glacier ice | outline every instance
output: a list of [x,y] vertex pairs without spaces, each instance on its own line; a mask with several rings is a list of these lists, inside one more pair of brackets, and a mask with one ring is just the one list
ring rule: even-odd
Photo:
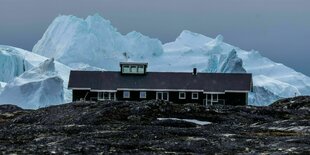
[[[17,60],[21,59],[20,62],[24,62],[23,63],[25,67],[19,63],[13,63],[5,64],[0,66],[0,71],[4,71],[2,75],[2,77],[9,77],[11,78],[6,81],[4,81],[0,80],[0,81],[4,82],[8,82],[23,73],[24,72],[17,72],[20,74],[12,74],[12,71],[9,70],[12,68],[18,68],[15,70],[26,71],[38,65],[48,59],[48,58],[39,55],[22,49],[9,46],[1,45],[0,46],[0,59],[3,60],[10,58],[9,60],[12,60],[17,59]],[[56,61],[54,61],[55,65],[55,68],[59,75],[63,80],[64,82],[64,92],[65,102],[70,102],[72,97],[72,92],[66,88],[68,84],[68,79],[70,72],[71,68]],[[2,104],[1,101],[0,104]],[[5,71],[8,70],[10,71]]]
[[[223,35],[213,39],[202,35],[187,31],[181,33],[180,37],[175,42],[171,42],[164,45],[164,51],[172,53],[181,53],[188,52],[193,53],[186,58],[198,64],[203,64],[199,68],[207,67],[202,71],[211,72],[232,72],[232,70],[239,70],[239,72],[245,71],[253,74],[253,83],[256,89],[254,89],[254,94],[250,94],[249,103],[263,105],[268,105],[279,98],[286,97],[291,97],[295,95],[310,95],[310,78],[282,64],[273,62],[269,59],[262,56],[256,51],[246,51],[223,42]],[[198,58],[194,58],[194,53],[205,53],[208,57],[208,62],[205,63],[199,59],[204,56]],[[231,57],[227,60],[234,62],[233,64],[227,65],[231,69],[225,69],[220,66],[226,61],[224,57]],[[191,43],[198,42],[193,46],[183,40],[185,40],[190,40]],[[236,51],[236,55],[235,55],[230,51]],[[260,98],[266,95],[265,100]],[[183,36],[185,36],[191,39],[187,39]]]
[[[175,41],[169,43],[163,44],[157,39],[153,39],[134,31],[124,35],[120,34],[111,24],[109,21],[96,14],[83,19],[72,16],[58,16],[52,23],[37,44],[33,47],[33,52],[50,58],[54,57],[57,60],[73,68],[82,69],[94,69],[102,68],[108,70],[118,70],[118,62],[123,61],[145,61],[149,62],[149,71],[191,71],[194,66],[201,72],[247,72],[253,74],[254,84],[254,93],[249,95],[251,104],[260,104],[259,101],[267,105],[278,98],[285,97],[290,97],[296,95],[310,95],[310,78],[282,64],[274,62],[269,59],[262,56],[256,51],[246,51],[231,45],[224,42],[224,37],[220,34],[214,39],[186,30],[182,31]],[[259,98],[268,95],[264,100]]]
[[219,66],[220,68],[218,72],[227,73],[244,73],[247,71],[243,68],[243,64],[242,59],[237,56],[237,53],[235,49],[233,49],[227,56],[224,60],[225,61],[220,61],[223,63]]
[[104,19],[97,14],[93,16],[88,16],[85,20],[72,16],[60,16],[55,19],[45,32],[43,36],[33,48],[33,52],[50,58],[53,57],[58,61],[66,65],[70,66],[77,63],[89,64],[91,66],[102,68],[109,70],[118,70],[118,62],[134,59],[144,60],[161,55],[163,51],[162,45],[160,41],[156,39],[152,39],[137,32],[131,32],[126,35],[121,34],[111,25],[110,21]]
[[24,72],[26,70],[32,67],[27,61],[25,61],[23,57],[16,52],[11,50],[10,48],[3,48],[5,49],[0,49],[0,81],[7,82],[14,78],[14,77],[18,76]]
[[3,89],[6,85],[6,83],[4,82],[0,82],[0,95],[1,93],[3,90]]
[[90,66],[89,64],[81,63],[73,63],[69,64],[69,68],[70,67],[73,69],[71,70],[75,70],[90,71],[104,71],[104,69],[98,67]]
[[254,86],[253,88],[253,92],[255,93],[249,93],[248,100],[250,105],[262,106],[266,106],[270,104],[272,102],[281,99],[282,97],[276,95],[272,92],[268,90],[263,87],[258,86]]
[[64,102],[63,81],[57,74],[55,70],[54,58],[46,60],[38,66],[34,67],[23,73],[19,76],[15,78],[11,81],[5,86],[3,91],[0,95],[0,103],[14,104],[26,109],[34,109],[50,105],[62,103]]

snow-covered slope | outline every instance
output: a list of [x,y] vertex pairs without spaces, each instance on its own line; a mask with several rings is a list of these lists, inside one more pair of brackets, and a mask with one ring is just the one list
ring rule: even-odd
[[[118,63],[121,61],[145,61],[149,62],[149,70],[164,71],[191,71],[193,67],[198,68],[198,71],[207,72],[247,72],[253,74],[254,84],[256,91],[250,95],[250,101],[254,104],[258,104],[263,105],[268,104],[280,97],[289,97],[300,94],[305,95],[310,95],[310,78],[282,64],[276,63],[262,56],[256,51],[245,51],[239,48],[223,42],[224,37],[220,35],[213,39],[200,34],[194,33],[186,30],[181,33],[174,42],[166,43],[163,46],[159,40],[150,38],[134,31],[124,35],[120,34],[109,22],[98,15],[88,16],[85,20],[72,16],[60,16],[56,18],[46,31],[41,39],[34,47],[32,51],[50,58],[53,57],[64,64],[77,68],[84,66],[91,66],[91,68],[103,68],[107,70],[118,70]],[[261,99],[266,95],[265,99]]]
[[23,108],[30,109],[34,109],[50,105],[62,103],[64,102],[63,81],[57,74],[55,68],[54,59],[47,59],[37,67],[35,67],[25,72],[11,81],[5,86],[3,91],[0,95],[0,103],[13,104],[17,105]]
[[162,45],[160,41],[156,39],[152,39],[137,32],[131,32],[126,35],[120,34],[110,23],[110,21],[103,19],[100,15],[88,16],[85,20],[72,16],[60,16],[56,18],[46,31],[43,36],[33,48],[33,52],[50,58],[53,57],[58,61],[69,66],[76,66],[71,64],[81,63],[96,67],[103,68],[109,70],[118,70],[118,62],[127,60],[125,59],[146,60],[161,55],[163,52]]
[[[0,70],[2,79],[0,79],[1,82],[5,82],[7,83],[14,79],[16,77],[20,75],[25,71],[37,66],[41,63],[48,59],[48,58],[44,57],[28,51],[22,49],[9,46],[1,45],[0,46],[0,58],[2,65],[0,65]],[[63,79],[64,83],[64,89],[65,95],[64,93],[65,100],[66,102],[70,102],[72,97],[72,95],[71,91],[66,89],[66,88],[68,84],[68,79],[70,72],[71,68],[56,61],[55,62],[55,69],[59,76]],[[2,104],[1,101],[0,104]],[[14,61],[17,60],[19,61]]]

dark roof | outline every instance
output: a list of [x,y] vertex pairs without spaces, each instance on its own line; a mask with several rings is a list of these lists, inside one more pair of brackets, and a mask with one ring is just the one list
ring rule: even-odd
[[209,92],[213,92],[236,91],[250,91],[252,87],[252,74],[226,73],[199,73],[196,75],[192,75],[192,73],[165,72],[149,72],[144,75],[124,75],[119,72],[105,71],[71,71],[69,81],[68,88],[88,88],[98,90],[115,90],[118,88],[141,89],[180,89],[199,90],[203,90]]
[[148,63],[142,62],[141,62],[120,62],[120,65],[146,65],[147,67]]

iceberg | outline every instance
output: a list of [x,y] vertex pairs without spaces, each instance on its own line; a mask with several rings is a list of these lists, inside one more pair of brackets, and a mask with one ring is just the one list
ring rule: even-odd
[[54,59],[47,59],[42,63],[38,66],[31,69],[23,73],[19,76],[15,78],[11,81],[4,87],[3,91],[0,95],[0,103],[13,104],[21,107],[25,109],[36,109],[41,107],[45,107],[50,105],[59,104],[64,102],[63,81],[57,74],[55,68]]
[[53,58],[62,63],[69,66],[75,66],[71,64],[79,63],[88,64],[88,65],[109,70],[118,70],[118,64],[120,61],[135,60],[145,61],[150,58],[158,56],[163,53],[162,43],[156,39],[152,39],[137,32],[131,32],[126,35],[121,34],[113,27],[109,21],[96,14],[93,16],[88,16],[85,20],[83,19],[72,16],[60,16],[56,18],[48,28],[42,37],[34,47],[32,51],[46,57]]
[[[257,51],[246,51],[231,45],[224,42],[224,37],[220,35],[213,39],[203,35],[186,30],[182,31],[175,41],[163,44],[157,39],[147,37],[138,32],[134,31],[124,35],[120,34],[117,29],[113,27],[109,21],[96,14],[85,19],[78,18],[74,16],[58,16],[51,24],[46,31],[43,36],[33,48],[33,52],[49,58],[53,58],[62,63],[73,68],[80,69],[93,69],[118,70],[118,63],[121,61],[144,61],[149,62],[149,71],[173,71],[177,72],[190,71],[195,67],[201,72],[224,72],[228,73],[245,72],[253,74],[254,84],[254,92],[250,94],[249,103],[256,105],[267,105],[279,98],[287,97],[291,97],[295,95],[310,95],[310,78],[282,64],[274,62],[268,58],[264,57]],[[265,96],[264,100],[260,99]]]
[[272,92],[263,87],[255,86],[253,88],[253,92],[255,93],[249,93],[249,95],[248,100],[250,105],[261,106],[267,106],[272,102],[281,99],[282,97],[276,95]]
[[[193,53],[186,59],[203,65],[199,68],[207,67],[202,71],[211,72],[234,72],[234,70],[241,72],[245,71],[253,74],[254,92],[249,97],[249,103],[255,105],[267,105],[280,98],[291,97],[297,95],[310,95],[310,78],[282,64],[274,62],[267,58],[260,55],[259,51],[246,51],[239,48],[223,42],[223,36],[220,35],[214,39],[188,31],[183,31],[177,39],[173,42],[168,43],[164,45],[164,51],[171,53],[181,53],[188,52]],[[199,53],[205,53],[208,57],[208,63],[199,60],[202,56],[195,58],[194,52]],[[235,63],[227,65],[227,70],[223,65],[230,61]],[[225,61],[225,57],[230,58]]]
[[[39,55],[19,48],[9,46],[1,45],[0,46],[0,60],[6,60],[4,61],[8,63],[2,63],[4,62],[0,61],[3,65],[0,65],[0,69],[1,75],[0,77],[4,77],[0,80],[2,82],[8,83],[14,78],[19,76],[23,73],[37,66],[41,63],[48,59],[48,58]],[[68,80],[71,68],[56,61],[54,61],[56,71],[63,81],[63,85],[65,86],[63,89],[64,94],[65,102],[70,102],[72,98],[72,92],[66,88],[68,84]],[[12,61],[14,60],[19,60],[17,61]],[[0,102],[1,105],[3,103],[1,102]]]

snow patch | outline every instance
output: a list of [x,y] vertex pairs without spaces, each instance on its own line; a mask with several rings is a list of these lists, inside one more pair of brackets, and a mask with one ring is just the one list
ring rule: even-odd
[[168,120],[183,121],[193,123],[199,125],[206,125],[211,124],[213,123],[205,121],[201,121],[194,119],[186,119],[172,118],[157,118],[157,120],[163,121]]

